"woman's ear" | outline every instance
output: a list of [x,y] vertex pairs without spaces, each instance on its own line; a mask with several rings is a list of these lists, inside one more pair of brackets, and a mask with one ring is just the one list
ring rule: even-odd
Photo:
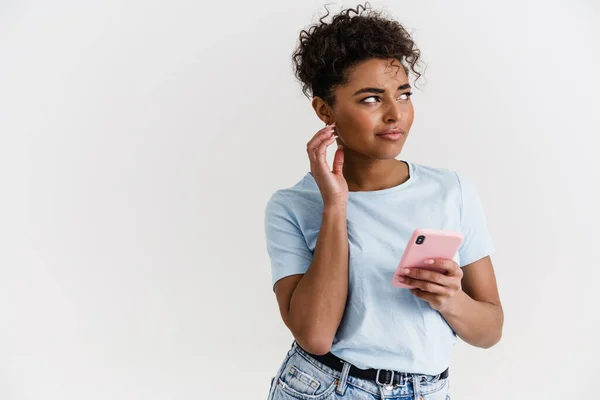
[[317,96],[315,96],[312,101],[312,105],[315,112],[318,118],[327,125],[328,125],[334,122],[334,119],[332,115],[332,111],[330,107],[326,104],[324,100]]

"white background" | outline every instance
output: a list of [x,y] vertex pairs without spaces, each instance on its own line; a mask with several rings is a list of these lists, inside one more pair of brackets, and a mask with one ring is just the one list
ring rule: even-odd
[[[273,376],[293,340],[281,319],[272,288],[263,230],[263,207],[273,191],[293,184],[309,170],[304,144],[322,126],[293,76],[290,58],[300,31],[326,13],[322,1],[284,1],[226,2],[116,0],[99,2],[57,0],[52,2],[3,0],[0,4],[0,394],[2,400],[141,399],[265,399]],[[464,1],[372,1],[374,8],[384,8],[407,27],[422,50],[428,73],[412,97],[417,115],[401,158],[460,171],[474,182],[484,205],[497,252],[493,257],[506,316],[503,341],[488,351],[457,343],[451,367],[451,397],[462,400],[598,398],[599,320],[599,168],[600,5],[592,0],[478,2]],[[358,3],[331,3],[332,12]]]

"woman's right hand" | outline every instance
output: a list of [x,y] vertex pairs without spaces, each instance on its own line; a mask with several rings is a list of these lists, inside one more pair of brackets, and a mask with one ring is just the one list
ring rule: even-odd
[[318,131],[307,144],[307,152],[309,157],[311,172],[320,190],[323,200],[325,206],[329,206],[346,205],[348,198],[348,185],[342,173],[344,158],[343,146],[339,145],[335,153],[332,170],[330,169],[326,159],[326,151],[328,146],[335,142],[336,138],[334,135],[335,122]]

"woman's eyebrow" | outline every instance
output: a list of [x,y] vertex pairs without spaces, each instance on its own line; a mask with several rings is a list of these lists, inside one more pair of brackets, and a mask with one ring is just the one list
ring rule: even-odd
[[[353,94],[353,96],[363,93],[369,92],[370,93],[384,93],[385,91],[384,89],[369,87],[364,88],[360,89]],[[410,89],[411,87],[409,83],[405,83],[407,84],[400,85],[397,90]]]

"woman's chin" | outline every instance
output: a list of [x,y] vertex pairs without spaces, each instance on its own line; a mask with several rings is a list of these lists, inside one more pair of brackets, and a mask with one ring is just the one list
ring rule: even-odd
[[380,149],[376,152],[377,156],[376,158],[382,160],[389,160],[396,159],[401,153],[401,151],[403,146],[401,145],[399,146],[394,146],[387,149]]

